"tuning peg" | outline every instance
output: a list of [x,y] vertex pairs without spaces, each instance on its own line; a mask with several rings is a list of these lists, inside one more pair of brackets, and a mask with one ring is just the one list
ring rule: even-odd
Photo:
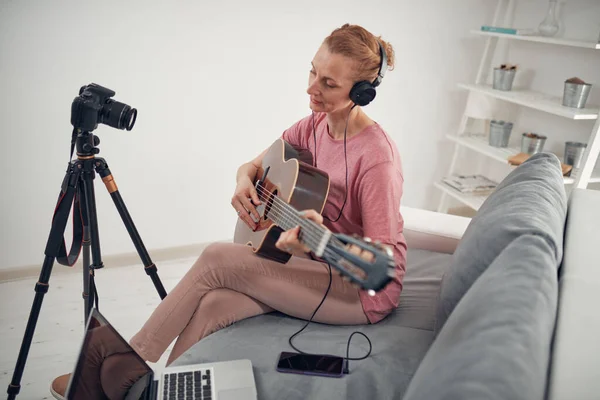
[[372,289],[368,290],[368,292],[367,292],[369,296],[373,296],[377,293],[373,290]]
[[385,246],[385,251],[388,256],[393,257],[393,251],[391,247],[389,246]]
[[364,241],[368,243],[371,243],[372,242],[371,238],[367,237],[364,237]]

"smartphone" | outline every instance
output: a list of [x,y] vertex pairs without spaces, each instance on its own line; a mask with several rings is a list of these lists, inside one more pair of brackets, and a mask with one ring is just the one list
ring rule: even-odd
[[284,373],[293,373],[309,375],[313,375],[331,377],[343,377],[344,358],[330,355],[322,355],[304,354],[288,352],[282,352],[277,363],[277,371]]

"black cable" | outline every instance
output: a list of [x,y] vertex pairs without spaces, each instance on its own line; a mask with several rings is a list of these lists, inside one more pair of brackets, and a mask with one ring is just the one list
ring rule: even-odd
[[314,142],[315,153],[314,155],[315,161],[314,165],[316,169],[317,166],[317,148],[316,135],[315,130],[316,132],[315,125],[314,111],[312,111],[312,116],[313,134]]
[[[372,346],[371,342],[367,335],[363,333],[358,331],[354,331],[350,336],[348,340],[347,347],[347,353],[345,366],[343,370],[344,374],[349,374],[349,360],[361,360],[365,359],[371,354]],[[356,335],[354,334],[359,334],[365,337],[367,340],[369,344],[369,349],[368,353],[364,356],[359,358],[350,358],[349,355],[349,349],[351,340],[353,335]]]
[[[348,340],[347,347],[346,361],[343,372],[345,374],[349,374],[349,360],[363,360],[367,358],[371,353],[372,349],[372,344],[368,336],[361,332],[355,330],[350,336]],[[369,344],[369,350],[365,356],[361,357],[349,358],[349,351],[350,343],[352,338],[355,334],[359,334],[365,337]],[[331,266],[332,265],[328,264],[329,270],[329,282],[328,287],[323,298],[305,325],[298,331],[291,336],[288,340],[290,346],[297,352],[301,354],[314,355],[317,354],[305,352],[295,347],[292,342],[293,338],[301,333],[312,321],[312,320],[324,302],[328,294],[331,287],[332,281],[332,275]]]
[[331,287],[332,280],[332,276],[331,267],[328,263],[329,269],[329,282],[328,287],[323,298],[315,310],[312,314],[310,318],[304,326],[298,331],[291,336],[288,341],[290,345],[293,349],[299,353],[304,354],[309,354],[298,349],[294,346],[292,342],[293,338],[302,332],[310,323],[324,302],[328,294]]
[[[333,220],[324,215],[322,216],[331,222],[337,222],[341,216],[347,200],[348,188],[348,173],[347,150],[347,129],[349,121],[350,114],[353,108],[357,106],[354,104],[351,108],[349,112],[347,117],[346,122],[344,133],[344,145],[345,167],[345,191],[343,204],[337,217]],[[312,115],[313,129],[313,135],[315,146],[315,168],[317,165],[317,157],[316,140],[316,136],[314,116],[314,111]]]

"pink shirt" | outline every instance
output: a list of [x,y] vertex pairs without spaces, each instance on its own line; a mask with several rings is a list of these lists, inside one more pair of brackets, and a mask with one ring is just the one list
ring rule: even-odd
[[[331,222],[325,218],[323,223],[334,233],[355,234],[393,246],[396,265],[396,276],[384,289],[370,297],[365,290],[358,290],[364,312],[371,323],[379,322],[398,306],[406,264],[406,252],[407,248],[403,232],[404,222],[399,210],[403,184],[403,176],[400,157],[394,142],[377,123],[366,128],[358,134],[348,139],[346,144],[348,165],[348,196],[341,216],[337,222]],[[336,219],[344,202],[346,171],[344,155],[344,139],[334,140],[330,135],[325,113],[315,113],[314,117],[317,147],[317,152],[314,145],[312,115],[307,116],[283,132],[282,138],[292,145],[309,150],[316,156],[317,167],[329,174],[330,188],[327,202],[322,214],[332,220]]]

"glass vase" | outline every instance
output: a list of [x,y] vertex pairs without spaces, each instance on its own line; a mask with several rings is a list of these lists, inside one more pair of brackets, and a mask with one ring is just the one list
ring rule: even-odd
[[545,19],[542,21],[538,27],[538,31],[541,36],[550,37],[555,36],[559,29],[560,28],[559,23],[557,16],[557,0],[549,0],[549,5]]

